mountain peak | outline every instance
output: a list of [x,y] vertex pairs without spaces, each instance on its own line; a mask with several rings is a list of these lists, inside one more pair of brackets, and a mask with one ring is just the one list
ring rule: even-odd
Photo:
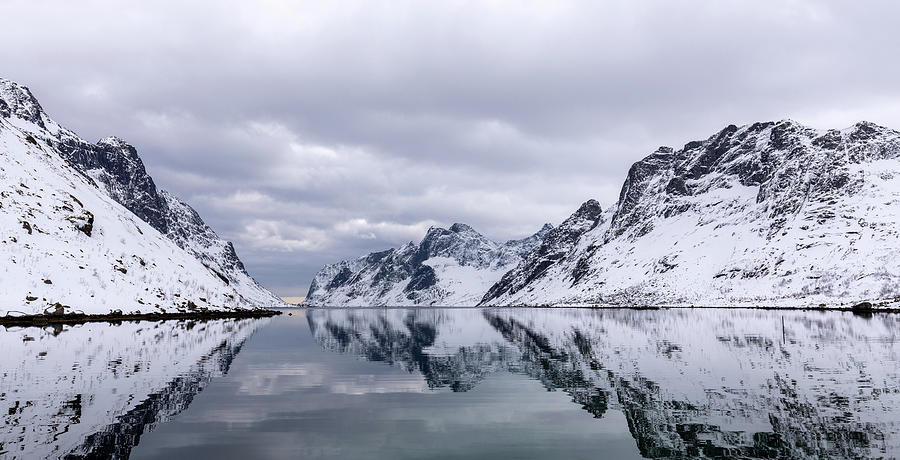
[[894,135],[898,134],[896,131],[884,126],[868,121],[860,121],[844,131],[854,140],[858,140],[869,139],[885,135]]
[[105,145],[113,147],[118,147],[122,148],[133,147],[123,139],[115,136],[109,136],[99,140],[96,145]]
[[0,116],[7,118],[13,116],[30,122],[41,127],[45,127],[42,119],[43,109],[28,87],[7,79],[0,78]]
[[[224,289],[234,297],[261,305],[281,305],[280,301],[259,285],[246,272],[231,243],[220,239],[189,205],[158,189],[146,170],[136,148],[117,136],[101,139],[95,144],[85,140],[54,122],[44,111],[37,99],[27,87],[7,79],[0,78],[0,116],[11,121],[0,126],[0,134],[7,130],[18,131],[17,137],[33,144],[38,137],[49,149],[50,161],[57,155],[66,161],[66,166],[82,174],[78,177],[88,177],[93,188],[84,193],[110,200],[129,212],[126,218],[137,218],[145,222],[159,234],[185,252],[185,256],[204,267],[201,271],[210,271],[217,282],[224,282]],[[97,209],[92,208],[98,222],[96,228],[101,228],[102,219],[116,216],[101,216]],[[138,228],[138,239],[154,238],[151,234]],[[15,149],[2,149],[0,156],[17,154]],[[55,208],[65,210],[70,206]]]
[[18,98],[35,99],[28,87],[11,80],[3,78],[0,78],[0,96],[5,100],[15,95]]
[[[690,142],[672,155],[660,148],[631,167],[609,220],[599,215],[596,231],[570,232],[571,238],[560,238],[569,226],[565,221],[522,263],[488,291],[483,303],[497,305],[573,303],[711,305],[800,305],[818,303],[845,305],[869,299],[889,301],[897,296],[896,264],[889,255],[900,243],[895,231],[895,209],[885,205],[896,202],[900,161],[900,132],[863,120],[846,129],[815,129],[789,119],[738,126],[729,125],[706,139]],[[585,203],[571,218],[574,228],[588,228],[587,221],[577,216],[592,207]],[[864,261],[880,260],[891,268],[875,270]],[[858,245],[859,238],[879,242],[865,247]],[[862,279],[877,279],[867,285]]]
[[466,224],[462,223],[454,223],[450,226],[449,230],[455,233],[464,233],[473,232],[477,233],[472,227]]
[[802,126],[806,126],[790,118],[785,118],[773,123],[776,125],[785,125]]
[[589,199],[582,204],[575,212],[576,215],[592,215],[597,216],[601,213],[602,209],[598,201],[594,199]]
[[425,242],[433,241],[442,237],[451,236],[459,236],[472,237],[480,239],[486,239],[483,235],[467,224],[461,223],[453,223],[449,228],[445,228],[437,226],[431,226],[427,231],[422,241]]
[[548,223],[538,232],[526,238],[499,244],[485,237],[468,225],[457,222],[446,228],[431,226],[419,244],[410,243],[398,249],[375,253],[353,260],[343,261],[323,267],[316,275],[310,287],[306,302],[311,305],[474,305],[480,301],[485,291],[507,271],[520,262],[523,256],[539,244],[552,227]]

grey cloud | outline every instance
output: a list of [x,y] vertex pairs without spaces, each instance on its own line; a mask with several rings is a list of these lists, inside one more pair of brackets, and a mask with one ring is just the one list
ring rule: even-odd
[[3,75],[29,85],[53,117],[89,139],[118,134],[136,145],[159,184],[190,201],[220,234],[232,240],[253,274],[281,295],[303,294],[310,277],[321,264],[416,240],[428,225],[466,221],[496,240],[523,236],[547,221],[558,222],[588,197],[612,205],[628,166],[660,145],[678,145],[710,135],[728,124],[791,118],[823,128],[848,126],[862,118],[900,128],[900,65],[894,57],[900,45],[894,22],[900,10],[896,2],[803,1],[579,2],[293,2],[145,2],[130,4],[99,0],[74,3],[59,1],[5,1],[0,16]]

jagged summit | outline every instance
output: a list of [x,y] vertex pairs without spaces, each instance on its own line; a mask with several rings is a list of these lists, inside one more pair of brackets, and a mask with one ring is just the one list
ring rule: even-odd
[[900,201],[900,132],[869,122],[860,122],[846,129],[816,130],[791,120],[727,126],[705,140],[688,142],[679,150],[660,148],[630,167],[616,204],[602,214],[596,226],[580,235],[577,242],[546,269],[536,269],[549,263],[541,259],[517,268],[487,292],[486,304],[538,304],[573,303],[741,305],[847,305],[861,301],[889,301],[900,294],[900,267],[895,261],[900,252],[900,237],[894,227]]
[[590,199],[581,205],[575,213],[555,228],[545,225],[543,237],[537,246],[529,252],[523,255],[523,260],[514,268],[504,274],[500,281],[491,287],[483,297],[482,301],[489,301],[502,295],[509,295],[518,292],[533,280],[539,277],[555,264],[561,262],[567,253],[572,250],[582,234],[593,229],[599,224],[602,217],[602,210],[600,204],[595,199]]
[[115,136],[109,136],[98,140],[97,145],[106,145],[123,149],[130,150],[136,150],[133,146],[123,139]]
[[449,231],[457,233],[464,233],[472,232],[477,233],[473,228],[466,224],[460,223],[455,223],[450,226]]
[[27,87],[10,80],[0,78],[0,116],[5,118],[14,117],[33,123],[44,128],[44,123],[43,119],[44,113],[43,109],[38,101]]
[[448,228],[430,227],[419,244],[410,243],[399,248],[373,253],[355,260],[348,260],[326,266],[315,276],[306,299],[308,305],[472,305],[478,302],[487,288],[499,279],[502,274],[521,260],[522,255],[531,251],[552,227],[545,226],[538,232],[526,238],[499,243],[490,240],[466,224],[455,223]]
[[[816,305],[847,306],[866,300],[880,305],[900,301],[900,232],[894,228],[900,217],[900,132],[865,120],[843,129],[815,129],[787,119],[727,126],[706,139],[688,142],[680,149],[662,146],[630,166],[616,203],[604,211],[596,200],[587,201],[556,228],[546,227],[526,245],[532,249],[517,253],[519,260],[492,285],[484,289],[480,302],[489,305],[603,304],[648,305]],[[404,247],[402,251],[419,252],[419,262],[440,254],[434,248],[458,247],[448,243],[469,232],[461,226],[455,230],[431,230],[421,245]],[[330,297],[330,304],[341,305],[355,297]],[[483,265],[491,251],[474,251]],[[481,235],[461,247],[480,246]],[[422,280],[431,279],[428,269],[421,269]],[[468,283],[469,292],[474,296],[476,283]],[[470,259],[459,257],[459,266],[467,265]],[[365,298],[378,303],[380,293]]]

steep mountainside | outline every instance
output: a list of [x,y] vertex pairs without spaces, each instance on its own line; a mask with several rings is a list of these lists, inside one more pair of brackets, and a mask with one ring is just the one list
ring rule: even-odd
[[585,212],[584,206],[568,220],[577,222],[563,244],[551,243],[552,250],[539,246],[485,295],[485,305],[586,304],[744,306],[848,306],[865,300],[881,304],[897,302],[900,297],[900,236],[896,223],[900,214],[900,133],[865,121],[843,130],[815,130],[788,120],[728,127],[705,141],[690,142],[678,151],[664,146],[631,167],[616,204],[604,212]]
[[409,243],[399,248],[370,254],[364,257],[325,266],[314,278],[305,302],[309,305],[348,306],[393,305],[473,305],[479,301],[489,287],[541,242],[552,227],[546,224],[538,233],[524,239],[498,243],[489,240],[466,224],[455,223],[448,229],[432,227],[419,244]]
[[68,165],[78,170],[88,182],[92,182],[117,202],[199,260],[243,300],[265,307],[282,305],[281,301],[254,281],[246,271],[231,243],[223,240],[210,228],[190,206],[169,193],[157,188],[153,180],[147,173],[135,148],[122,140],[114,137],[105,138],[94,144],[87,142],[50,119],[27,88],[14,82],[0,79],[0,116],[26,138],[40,144],[43,149],[67,160]]
[[527,254],[517,268],[506,273],[499,282],[492,286],[485,295],[486,299],[494,298],[507,293],[517,292],[522,289],[532,281],[543,275],[548,269],[561,260],[572,250],[582,234],[594,228],[599,224],[602,217],[602,211],[598,201],[590,200],[583,204],[576,212],[557,227],[549,231],[541,242],[531,252]]

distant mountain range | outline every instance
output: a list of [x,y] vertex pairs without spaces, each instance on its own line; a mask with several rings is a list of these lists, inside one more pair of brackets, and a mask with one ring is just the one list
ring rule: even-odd
[[91,144],[52,120],[26,86],[0,78],[0,230],[0,314],[177,312],[268,307],[285,305],[250,276],[230,243],[220,238],[190,206],[173,195],[157,188],[133,146],[113,136]]
[[456,223],[447,229],[431,227],[419,244],[409,243],[399,248],[370,254],[358,259],[339,262],[325,267],[315,276],[305,301],[309,305],[380,306],[403,305],[473,305],[479,302],[488,288],[498,281],[502,275],[514,267],[543,240],[553,227],[548,224],[528,238],[500,243],[491,241],[467,225]]
[[[863,121],[843,130],[816,130],[788,120],[727,127],[705,140],[690,142],[680,149],[663,147],[631,166],[616,203],[606,211],[591,199],[556,228],[546,227],[510,256],[466,226],[430,230],[421,243],[327,266],[315,276],[306,302],[312,305],[511,305],[528,306],[573,304],[640,306],[763,306],[846,307],[867,301],[877,307],[900,303],[900,132]],[[430,251],[434,237],[460,238],[452,228],[464,228],[475,242],[473,251]]]

